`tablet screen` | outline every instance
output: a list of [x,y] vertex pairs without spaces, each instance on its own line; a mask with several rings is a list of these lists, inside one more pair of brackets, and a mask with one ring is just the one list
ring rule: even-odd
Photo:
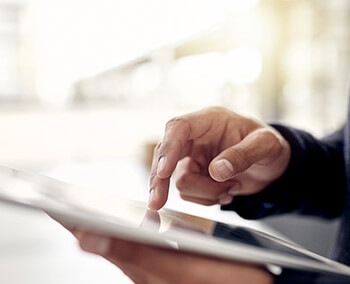
[[[64,222],[69,222],[76,226],[82,224],[88,227],[135,240],[148,242],[153,239],[163,239],[167,241],[177,242],[177,248],[182,247],[196,252],[229,258],[238,259],[260,263],[281,264],[282,266],[302,268],[306,267],[311,270],[350,275],[350,269],[337,263],[313,254],[263,233],[249,228],[222,223],[168,209],[163,209],[159,211],[148,210],[146,203],[130,200],[117,195],[108,195],[81,188],[39,175],[32,174],[22,171],[0,166],[0,200],[45,211],[50,215],[65,216]],[[157,244],[156,240],[150,243]]]
[[258,232],[248,228],[241,227],[237,227],[217,222],[213,233],[215,237],[226,239],[231,241],[253,246],[285,254],[295,256],[302,257],[306,257],[310,259],[314,259],[313,258],[300,252],[285,246],[275,241],[268,235],[264,236],[264,233]]

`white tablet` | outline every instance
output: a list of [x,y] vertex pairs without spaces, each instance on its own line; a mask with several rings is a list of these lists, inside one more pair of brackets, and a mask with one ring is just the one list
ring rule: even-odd
[[6,167],[0,165],[0,197],[1,201],[44,211],[67,227],[73,228],[79,226],[112,236],[174,249],[187,251],[222,258],[264,265],[272,267],[283,267],[301,270],[341,276],[350,278],[350,267],[343,265],[261,232],[245,227],[222,223],[166,209],[155,211],[148,210],[146,203],[130,200],[114,195],[99,194],[50,178]]

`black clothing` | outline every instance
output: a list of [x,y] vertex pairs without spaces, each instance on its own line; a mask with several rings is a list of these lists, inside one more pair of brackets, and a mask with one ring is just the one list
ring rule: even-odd
[[[290,164],[283,176],[261,192],[254,195],[236,197],[232,203],[221,208],[224,210],[234,210],[244,218],[253,219],[260,218],[271,215],[289,212],[297,212],[301,214],[312,215],[328,218],[341,217],[341,224],[335,249],[332,259],[350,266],[350,110],[346,123],[342,128],[333,134],[322,139],[318,139],[304,131],[280,125],[273,125],[285,138],[290,143],[292,152]],[[335,279],[312,274],[308,275],[286,270],[276,283],[350,283],[350,278],[345,282]]]

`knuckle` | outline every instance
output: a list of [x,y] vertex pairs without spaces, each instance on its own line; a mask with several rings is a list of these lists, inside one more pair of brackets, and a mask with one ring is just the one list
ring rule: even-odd
[[157,159],[163,155],[166,147],[168,143],[167,141],[162,141],[158,143],[154,150],[153,154],[154,160],[153,162],[157,161]]
[[156,155],[161,147],[162,143],[161,140],[160,143],[159,141],[155,147],[154,147],[153,151],[153,155]]
[[269,141],[267,143],[270,148],[272,152],[279,152],[282,148],[282,140],[278,135],[275,130],[274,130],[271,128],[265,128],[261,129],[259,134],[260,134],[265,141]]
[[210,107],[209,110],[215,112],[221,112],[219,113],[223,112],[227,112],[228,110],[229,109],[219,106],[212,106],[214,107]]
[[154,168],[156,165],[158,158],[159,153],[162,143],[160,142],[153,148],[152,159],[152,170],[154,170]]
[[256,130],[257,136],[267,139],[274,139],[273,137],[275,136],[271,129],[266,127],[262,127],[264,128],[258,128],[260,129]]
[[270,128],[265,127],[263,128],[262,128],[256,131],[261,134],[260,135],[267,139],[270,139],[275,140],[276,138],[274,131]]
[[159,142],[158,142],[156,146],[155,146],[153,150],[152,165],[152,170],[154,170],[154,168],[158,162],[159,156],[160,158],[162,154],[163,156],[164,148],[164,143],[165,142],[161,141]]
[[150,175],[150,185],[153,185],[153,183],[157,175],[156,171],[152,171]]
[[222,118],[235,116],[238,115],[228,109],[224,107],[218,106],[213,106],[215,107],[211,107],[208,109],[211,114],[216,116],[220,115],[221,119]]
[[234,165],[237,167],[241,170],[248,168],[252,163],[252,159],[249,154],[249,149],[248,151],[247,147],[241,146],[231,150],[229,154],[231,158],[234,162]]
[[157,175],[156,171],[152,171],[150,174],[150,180],[153,180]]
[[181,124],[185,122],[185,120],[182,116],[178,116],[176,117],[175,117],[169,120],[166,124],[166,129],[168,129],[174,127],[174,125],[176,125]]
[[169,133],[173,129],[176,127],[187,128],[187,130],[191,130],[189,118],[187,118],[184,116],[178,116],[169,120],[166,124],[165,130]]
[[158,154],[158,158],[162,157],[162,155],[163,157],[165,153],[169,143],[171,143],[167,140],[162,143],[161,144],[159,148],[159,150],[157,150]]

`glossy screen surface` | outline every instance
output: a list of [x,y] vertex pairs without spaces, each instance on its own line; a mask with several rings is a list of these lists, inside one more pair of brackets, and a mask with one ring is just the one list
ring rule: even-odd
[[93,217],[98,216],[99,220],[126,227],[138,228],[140,234],[145,231],[151,231],[160,235],[165,233],[178,232],[182,234],[196,235],[207,238],[245,245],[290,256],[294,256],[309,260],[320,261],[310,256],[265,234],[248,228],[221,223],[171,210],[163,209],[157,212],[148,210],[146,203],[128,200],[117,195],[107,195],[87,190],[46,177],[27,173],[22,171],[0,166],[0,200],[39,209],[52,214],[64,212],[68,215],[89,216]]

